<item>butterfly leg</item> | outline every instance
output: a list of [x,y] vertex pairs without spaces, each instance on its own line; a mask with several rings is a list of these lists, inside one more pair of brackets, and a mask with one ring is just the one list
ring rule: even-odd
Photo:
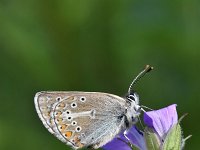
[[128,138],[127,134],[128,130],[125,130],[123,133],[124,137],[126,138],[128,142],[126,142],[132,149],[133,144],[132,146],[131,140]]
[[123,133],[124,136],[128,141],[130,144],[130,139],[128,138],[127,133],[129,131],[125,130]]

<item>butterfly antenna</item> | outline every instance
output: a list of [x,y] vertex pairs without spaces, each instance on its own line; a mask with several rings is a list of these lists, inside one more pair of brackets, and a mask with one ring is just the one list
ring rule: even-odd
[[142,108],[144,108],[148,109],[152,111],[153,109],[144,105],[139,106]]
[[150,72],[153,68],[152,66],[148,65],[146,65],[144,70],[139,73],[134,79],[130,85],[128,90],[128,94],[129,94],[133,91],[133,87],[141,77],[143,77],[146,73]]

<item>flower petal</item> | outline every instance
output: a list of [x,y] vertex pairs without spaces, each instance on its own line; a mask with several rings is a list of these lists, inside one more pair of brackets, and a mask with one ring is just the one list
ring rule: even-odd
[[130,128],[127,134],[127,136],[130,140],[132,143],[133,144],[139,148],[141,150],[145,150],[147,149],[146,146],[145,140],[142,132],[137,129],[136,126],[134,126]]
[[[148,149],[146,147],[144,138],[142,133],[134,126],[130,128],[126,135],[129,139],[131,143],[132,144],[139,148],[140,150],[144,150]],[[131,150],[130,146],[128,144],[129,141],[125,138],[123,132],[118,136],[121,139],[116,138],[115,137],[112,141],[108,143],[104,146],[102,147],[106,150],[113,150],[117,149],[124,150]]]
[[127,141],[123,135],[123,133],[121,133],[118,137],[121,139],[115,138],[110,142],[103,146],[103,149],[108,150],[117,150],[115,149],[124,150],[131,150],[131,149],[127,143],[126,144]]
[[178,122],[178,117],[176,109],[176,104],[174,104],[169,106],[158,110],[146,112],[144,114],[144,121],[147,126],[155,129],[155,130],[158,134],[161,137],[159,138],[164,138],[166,135],[168,131],[172,126]]

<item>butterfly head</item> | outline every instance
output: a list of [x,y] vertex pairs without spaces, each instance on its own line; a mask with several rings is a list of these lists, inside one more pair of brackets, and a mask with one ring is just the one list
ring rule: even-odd
[[144,70],[137,75],[132,82],[129,87],[127,97],[126,95],[126,100],[128,105],[126,114],[127,120],[129,124],[135,124],[138,120],[138,116],[140,115],[141,107],[139,104],[139,96],[133,89],[133,87],[138,80],[148,72],[152,70],[154,68],[150,66],[148,65],[147,65]]
[[139,104],[139,95],[135,92],[133,93],[132,93],[126,96],[127,106],[128,104],[127,108],[126,115],[128,123],[128,125],[130,125],[135,124],[138,120],[138,116],[140,115],[141,107]]

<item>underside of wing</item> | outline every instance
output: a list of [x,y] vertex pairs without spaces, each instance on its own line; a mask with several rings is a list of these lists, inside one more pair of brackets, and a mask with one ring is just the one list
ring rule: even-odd
[[63,92],[59,93],[53,92],[37,92],[34,99],[35,107],[39,117],[44,125],[48,130],[48,131],[54,135],[60,140],[63,142],[68,144],[68,142],[70,146],[72,144],[64,138],[59,134],[59,132],[55,126],[55,120],[53,116],[54,109],[54,105],[55,105],[61,101],[61,97],[63,97]]
[[125,112],[125,100],[122,98],[111,94],[95,92],[43,92],[35,95],[35,101],[36,109],[40,118],[45,126],[48,130],[62,141],[73,146],[75,148],[80,148],[84,146],[94,145],[96,148],[103,145],[114,137],[121,129],[124,123],[123,115]]

